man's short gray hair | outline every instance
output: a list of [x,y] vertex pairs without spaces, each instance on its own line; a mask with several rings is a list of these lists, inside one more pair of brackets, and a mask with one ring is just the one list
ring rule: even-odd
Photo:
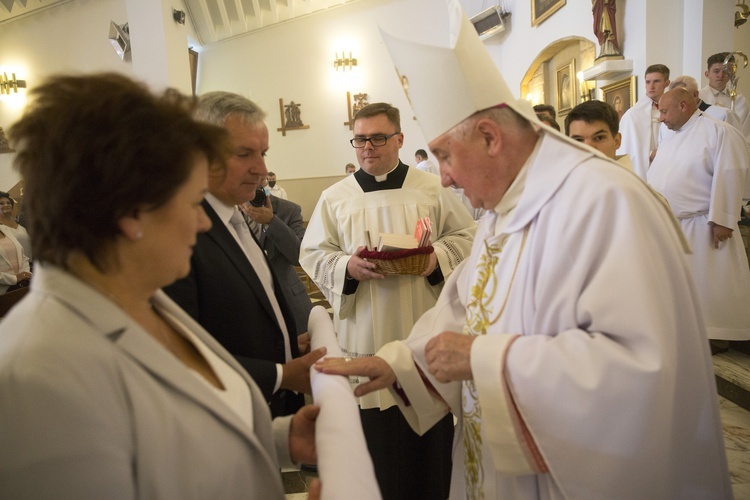
[[672,81],[669,87],[669,91],[675,88],[684,88],[691,92],[699,90],[698,84],[696,79],[691,76],[687,75],[683,75],[676,78]]
[[240,117],[243,121],[249,125],[254,126],[262,124],[266,116],[265,112],[256,104],[248,99],[237,94],[223,91],[216,91],[203,94],[199,98],[199,103],[194,114],[195,118],[201,121],[224,127],[227,118],[232,115]]

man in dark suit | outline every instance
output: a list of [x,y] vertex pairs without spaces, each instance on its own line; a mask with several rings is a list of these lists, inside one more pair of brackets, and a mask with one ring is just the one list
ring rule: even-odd
[[263,121],[265,114],[256,104],[241,96],[225,92],[212,92],[201,96],[195,118],[227,128],[232,149],[225,175],[213,175],[209,180],[209,190],[201,205],[213,224],[209,231],[198,235],[191,263],[191,272],[187,277],[165,288],[165,292],[193,317],[231,353],[252,376],[269,402],[273,416],[291,414],[303,404],[302,392],[310,392],[309,367],[325,353],[321,350],[299,357],[294,318],[281,290],[281,286],[262,250],[250,232],[237,206],[253,198],[260,182],[267,174],[264,158],[268,148],[268,131]]
[[[307,332],[309,315],[313,306],[305,286],[294,267],[299,265],[299,251],[305,228],[300,206],[290,201],[268,194],[265,206],[256,207],[248,203],[242,205],[242,210],[248,217],[254,234],[265,252],[273,270],[280,283],[285,298],[293,313],[296,325],[296,334],[300,335]],[[262,188],[266,186],[267,180],[263,179],[261,183]]]

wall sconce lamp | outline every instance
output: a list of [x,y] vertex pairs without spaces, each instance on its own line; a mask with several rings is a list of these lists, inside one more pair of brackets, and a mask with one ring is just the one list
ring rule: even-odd
[[750,17],[750,8],[745,4],[745,0],[740,0],[742,1],[735,6],[742,11],[735,11],[735,17],[734,26],[737,28],[747,22],[748,17]]
[[586,102],[594,99],[595,90],[596,86],[596,81],[589,80],[585,80],[583,76],[583,71],[579,71],[576,76],[579,81],[579,86],[581,94],[581,102]]
[[131,49],[128,22],[120,25],[111,20],[108,38],[114,49],[120,58],[120,59],[125,60],[126,55],[130,53]]
[[173,20],[177,23],[181,25],[185,25],[186,19],[186,15],[184,11],[175,9],[173,7],[172,12],[173,16]]
[[341,56],[343,57],[339,58],[337,53],[335,53],[335,57],[333,65],[336,70],[343,68],[342,70],[345,71],[347,68],[351,70],[354,67],[358,65],[357,59],[352,57],[352,53],[350,52],[348,59],[345,57],[345,53],[343,51]]
[[25,80],[18,80],[15,73],[11,73],[12,77],[9,80],[7,73],[3,73],[0,77],[0,94],[10,94],[11,92],[18,93],[18,88],[26,88],[27,84]]

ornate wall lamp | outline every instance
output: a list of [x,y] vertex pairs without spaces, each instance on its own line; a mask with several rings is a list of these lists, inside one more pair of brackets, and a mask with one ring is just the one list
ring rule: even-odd
[[11,78],[9,78],[7,73],[3,72],[0,76],[0,95],[5,94],[18,93],[18,88],[26,88],[27,84],[25,80],[21,80],[17,79],[15,73],[11,73]]
[[347,59],[343,51],[340,59],[337,53],[335,53],[334,66],[336,70],[342,69],[343,72],[348,68],[350,70],[358,65],[357,59],[352,57],[352,51]]

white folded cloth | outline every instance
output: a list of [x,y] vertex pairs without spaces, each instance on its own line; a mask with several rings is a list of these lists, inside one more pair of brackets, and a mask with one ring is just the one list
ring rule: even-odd
[[[314,402],[322,408],[316,422],[316,445],[318,461],[318,471],[322,484],[322,500],[358,500],[381,499],[372,461],[368,451],[362,428],[358,406],[347,377],[323,374],[311,367],[311,383]],[[327,348],[327,357],[341,357],[342,353],[338,345],[332,322],[326,310],[319,305],[311,310],[308,326],[312,349],[323,346]]]

